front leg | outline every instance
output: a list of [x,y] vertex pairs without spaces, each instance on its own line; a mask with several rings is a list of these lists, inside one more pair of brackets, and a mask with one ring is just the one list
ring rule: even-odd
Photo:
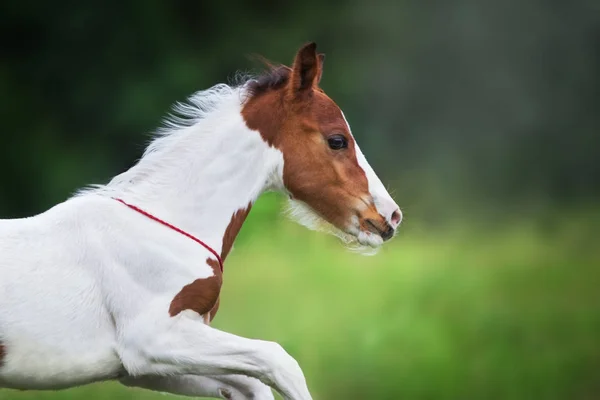
[[136,377],[150,375],[197,375],[204,376],[241,374],[255,378],[279,391],[286,400],[311,400],[304,376],[297,362],[276,343],[258,340],[247,339],[217,330],[204,324],[202,317],[192,311],[185,311],[172,318],[161,313],[148,313],[129,322],[124,328],[120,339],[118,351],[124,366],[130,376]]
[[151,376],[127,377],[120,380],[121,383],[130,387],[139,387],[155,391],[193,397],[212,397],[230,400],[274,400],[273,394],[270,388],[258,380],[250,377],[239,375],[228,375],[205,377],[206,376],[185,375],[181,376]]

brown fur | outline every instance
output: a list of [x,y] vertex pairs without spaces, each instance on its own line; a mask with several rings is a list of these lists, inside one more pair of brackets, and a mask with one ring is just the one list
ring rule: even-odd
[[[242,114],[248,127],[259,131],[266,142],[282,151],[284,159],[283,181],[286,187],[293,197],[304,202],[329,222],[344,230],[353,214],[362,219],[375,219],[378,224],[385,225],[385,221],[377,212],[369,192],[367,177],[357,161],[354,139],[349,131],[340,109],[318,86],[323,67],[323,55],[317,55],[314,44],[309,44],[299,50],[292,69],[282,66],[272,68],[271,72],[251,86],[252,96],[243,107]],[[341,150],[330,150],[327,141],[328,137],[335,134],[343,134],[348,141],[348,148]]]
[[222,275],[218,261],[209,258],[205,261],[213,268],[214,276],[196,280],[190,284],[183,287],[181,291],[175,296],[170,305],[169,312],[170,316],[175,316],[185,310],[192,310],[201,315],[206,315],[214,309],[217,304],[222,282]]
[[[213,270],[214,276],[196,280],[190,284],[185,286],[174,298],[171,303],[169,310],[170,316],[175,316],[185,310],[192,310],[204,316],[206,323],[211,322],[218,311],[220,303],[220,292],[222,284],[222,274],[218,261],[209,257],[206,261]],[[238,210],[233,214],[230,222],[224,234],[221,254],[221,258],[225,260],[231,249],[234,241],[253,204],[249,203],[247,207]]]
[[241,228],[252,207],[250,202],[247,207],[238,210],[233,214],[230,222],[225,231],[222,244],[221,257],[224,261],[226,259]]
[[[247,207],[236,211],[232,216],[231,220],[224,234],[221,253],[221,257],[224,261],[231,250],[234,241],[251,209],[252,205],[250,202]],[[214,305],[210,311],[205,317],[207,323],[211,322],[217,314],[220,304],[220,296],[219,294]],[[213,271],[221,273],[219,264],[216,260],[210,259],[206,261],[213,267]]]

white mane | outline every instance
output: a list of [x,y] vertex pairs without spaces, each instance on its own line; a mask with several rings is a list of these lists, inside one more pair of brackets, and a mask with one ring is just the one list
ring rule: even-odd
[[197,148],[200,136],[209,135],[215,129],[215,125],[224,120],[225,115],[220,115],[219,111],[224,105],[236,102],[241,106],[248,98],[246,85],[251,79],[247,79],[239,85],[233,86],[225,84],[218,84],[208,89],[196,92],[184,102],[177,102],[164,120],[162,126],[152,133],[152,137],[142,156],[135,165],[128,170],[116,176],[108,184],[90,185],[78,191],[76,195],[94,194],[110,196],[115,196],[127,191],[127,187],[134,181],[150,175],[155,171],[177,162],[184,154]]

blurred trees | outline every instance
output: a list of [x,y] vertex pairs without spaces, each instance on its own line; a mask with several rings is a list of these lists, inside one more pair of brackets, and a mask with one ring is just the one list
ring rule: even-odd
[[597,2],[585,0],[561,1],[473,0],[418,2],[387,0],[360,1],[246,2],[239,0],[224,2],[146,2],[137,0],[113,5],[97,1],[48,3],[28,1],[6,1],[0,4],[0,110],[2,133],[0,211],[2,216],[21,216],[42,211],[84,184],[104,182],[131,165],[140,154],[149,136],[175,101],[181,101],[193,92],[232,78],[236,71],[255,67],[245,55],[256,53],[288,64],[300,43],[314,39],[328,56],[322,87],[342,106],[366,155],[385,180],[390,181],[401,205],[439,210],[442,205],[485,204],[492,208],[502,204],[553,204],[598,198],[600,191],[600,9]]

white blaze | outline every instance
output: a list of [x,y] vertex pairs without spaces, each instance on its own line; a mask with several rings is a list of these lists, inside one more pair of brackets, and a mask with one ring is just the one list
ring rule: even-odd
[[[398,225],[400,221],[397,223],[392,223],[391,219],[394,212],[398,211],[401,220],[402,215],[397,204],[394,201],[377,175],[367,161],[355,140],[355,150],[359,166],[363,169],[368,181],[368,188],[378,212],[393,226]],[[342,115],[347,125],[349,133],[352,133],[348,122],[342,111]]]

